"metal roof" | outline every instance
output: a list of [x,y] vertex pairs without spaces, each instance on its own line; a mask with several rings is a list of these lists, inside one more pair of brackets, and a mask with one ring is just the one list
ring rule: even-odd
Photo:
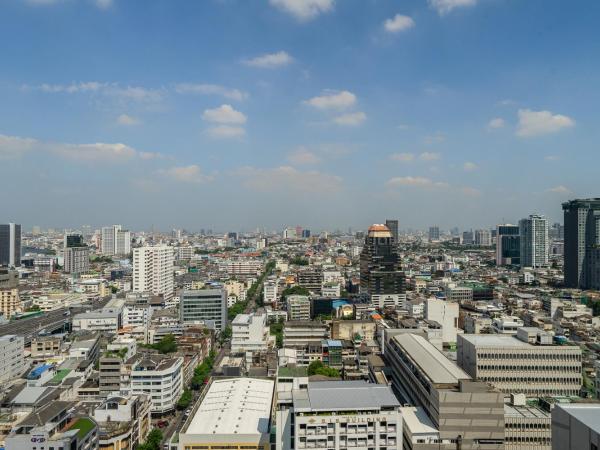
[[322,411],[368,409],[379,409],[384,406],[391,407],[399,407],[400,404],[388,386],[373,384],[362,381],[321,381],[319,382],[309,382],[308,389],[294,390],[293,395],[294,410],[299,411]]

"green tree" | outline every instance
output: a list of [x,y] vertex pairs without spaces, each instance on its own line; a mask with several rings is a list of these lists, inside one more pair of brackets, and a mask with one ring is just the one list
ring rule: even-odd
[[185,389],[177,403],[177,409],[182,410],[183,410],[189,407],[192,401],[192,394],[190,390],[189,389]]
[[299,257],[295,257],[290,260],[291,265],[292,264],[295,265],[304,266],[308,266],[309,264],[309,260],[305,258]]
[[309,290],[304,287],[297,285],[293,286],[285,289],[282,293],[282,298],[284,302],[288,295],[306,295],[306,296],[310,295],[310,294]]
[[315,375],[321,375],[334,378],[339,378],[340,374],[338,370],[330,367],[323,364],[323,362],[319,360],[315,360],[309,364],[308,369],[308,376]]

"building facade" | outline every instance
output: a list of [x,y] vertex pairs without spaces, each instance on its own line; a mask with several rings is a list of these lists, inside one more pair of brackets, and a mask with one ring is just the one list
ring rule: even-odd
[[497,226],[496,251],[496,265],[500,266],[511,265],[520,265],[520,243],[519,226],[507,224]]
[[174,252],[173,247],[167,246],[156,246],[152,247],[145,247],[135,248],[133,252],[133,292],[150,292],[154,295],[161,296],[167,301],[173,298],[174,290]]
[[225,289],[205,289],[201,290],[185,290],[180,293],[180,317],[181,321],[184,325],[188,325],[196,323],[203,323],[207,325],[212,325],[215,330],[220,332],[227,326],[227,293]]
[[520,249],[520,263],[521,267],[525,267],[540,268],[548,265],[549,254],[548,231],[548,223],[546,217],[541,215],[532,215],[519,221]]
[[122,229],[122,225],[115,225],[108,227],[103,227],[101,230],[101,254],[108,256],[128,255],[131,250],[131,235],[130,231]]
[[21,224],[10,223],[8,224],[0,224],[0,266],[20,267],[21,263]]

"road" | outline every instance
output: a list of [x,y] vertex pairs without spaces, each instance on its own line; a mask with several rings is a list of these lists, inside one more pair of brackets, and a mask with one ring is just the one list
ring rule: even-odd
[[70,327],[72,315],[91,309],[101,308],[109,301],[109,297],[93,302],[91,302],[80,307],[67,308],[63,308],[45,313],[43,315],[32,318],[13,321],[7,324],[0,325],[0,336],[9,335],[13,334],[24,337],[25,345],[30,344],[32,339],[41,331],[45,330],[46,332],[51,333],[66,326]]

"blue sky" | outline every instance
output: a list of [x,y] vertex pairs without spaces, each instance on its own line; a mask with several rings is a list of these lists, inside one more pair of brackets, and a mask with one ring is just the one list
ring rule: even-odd
[[298,224],[317,229],[360,227],[389,218],[399,218],[402,227],[483,227],[538,212],[560,221],[560,202],[572,197],[598,196],[598,115],[600,71],[599,2],[543,0],[4,0],[0,6],[0,176],[3,182],[2,220],[56,227],[121,223],[134,229],[162,228],[269,229]]

